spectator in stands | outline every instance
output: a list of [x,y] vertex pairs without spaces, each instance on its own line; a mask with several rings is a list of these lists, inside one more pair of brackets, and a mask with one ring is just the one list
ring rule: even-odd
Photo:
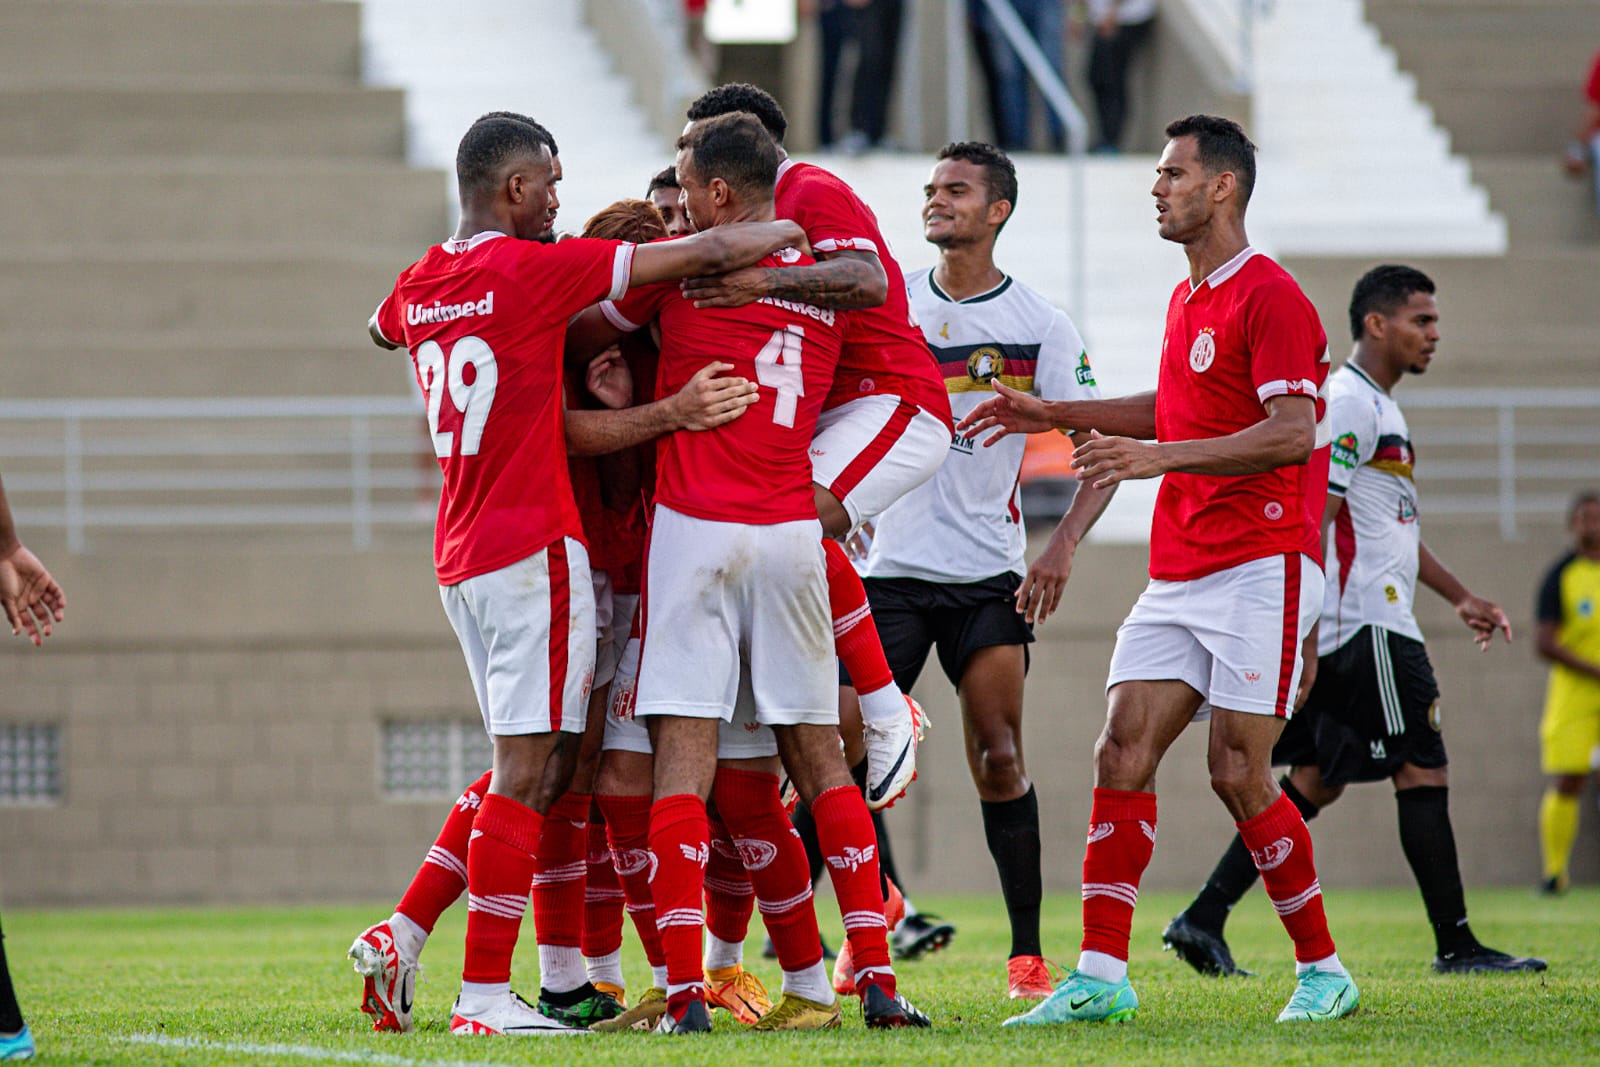
[[1539,822],[1544,866],[1540,889],[1549,896],[1567,889],[1569,859],[1578,832],[1580,800],[1586,782],[1593,772],[1592,755],[1600,741],[1600,490],[1578,494],[1568,511],[1572,548],[1549,569],[1537,595],[1537,646],[1540,656],[1551,664],[1540,734],[1542,770],[1551,780],[1540,807]]
[[[899,51],[905,0],[802,0],[802,12],[817,16],[821,43],[821,65],[818,138],[823,149],[838,147],[853,155],[884,145],[888,123],[888,111]],[[848,49],[855,52],[855,65],[851,80],[848,110],[849,130],[842,139],[836,139],[836,115],[843,57]]]
[[1128,75],[1132,57],[1147,43],[1157,10],[1157,0],[1088,0],[1088,14],[1094,29],[1090,52],[1089,79],[1094,96],[1099,126],[1099,139],[1093,151],[1105,154],[1116,154],[1121,148],[1123,130],[1128,108]]
[[[4,490],[0,484],[0,605],[14,635],[24,634],[37,646],[53,632],[53,625],[64,618],[65,599],[62,590],[43,565],[17,538]],[[29,1059],[34,1055],[34,1041],[21,1013],[12,984],[0,933],[0,1060]]]
[[1589,173],[1593,178],[1595,187],[1596,209],[1600,213],[1600,52],[1597,52],[1592,63],[1585,90],[1587,108],[1584,118],[1577,129],[1575,140],[1569,144],[1565,169],[1574,177],[1581,177]]
[[[999,126],[996,132],[1001,147],[1012,151],[1029,149],[1031,140],[1032,118],[1030,94],[1030,78],[1017,51],[1012,46],[985,5],[980,12],[980,24],[988,39],[995,72],[996,104]],[[1065,80],[1064,53],[1064,0],[1012,0],[1013,7],[1053,70]],[[1064,130],[1059,119],[1047,108],[1050,146],[1058,152],[1064,147]]]

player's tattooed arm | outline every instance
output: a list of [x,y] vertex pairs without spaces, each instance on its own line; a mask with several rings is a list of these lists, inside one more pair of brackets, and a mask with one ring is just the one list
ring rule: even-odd
[[833,253],[813,264],[786,268],[751,267],[725,274],[685,279],[681,284],[683,296],[694,301],[697,308],[744,306],[767,297],[841,310],[869,308],[884,304],[888,293],[887,275],[877,256],[866,251],[846,250]]
[[785,247],[797,246],[805,242],[804,230],[791,220],[734,223],[715,227],[682,239],[638,245],[633,254],[630,287],[698,275],[724,273],[748,266]]
[[718,362],[704,366],[674,395],[646,404],[614,411],[567,409],[565,430],[569,455],[603,455],[640,444],[677,430],[700,431],[714,428],[736,419],[760,397],[758,384],[741,377],[723,377],[734,366]]

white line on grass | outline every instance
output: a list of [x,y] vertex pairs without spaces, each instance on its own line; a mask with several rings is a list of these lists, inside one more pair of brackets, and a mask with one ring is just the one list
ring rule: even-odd
[[262,1044],[210,1041],[196,1038],[176,1037],[158,1034],[135,1034],[125,1039],[130,1043],[162,1047],[240,1053],[252,1055],[293,1057],[338,1062],[403,1065],[407,1067],[497,1067],[480,1061],[452,1060],[425,1060],[384,1053],[335,1050],[310,1045]]

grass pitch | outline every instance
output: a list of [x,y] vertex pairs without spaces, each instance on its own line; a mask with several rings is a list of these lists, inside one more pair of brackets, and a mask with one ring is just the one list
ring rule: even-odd
[[[456,1038],[445,1025],[458,980],[465,912],[459,905],[445,916],[425,953],[413,1035],[374,1034],[357,1008],[359,982],[342,956],[353,936],[385,914],[385,906],[133,911],[18,911],[4,916],[12,972],[44,1064],[169,1065],[446,1065],[580,1062],[586,1065],[797,1064],[1036,1065],[1069,1062],[1104,1064],[1546,1064],[1600,1063],[1600,890],[1584,889],[1550,901],[1523,890],[1473,890],[1469,895],[1474,928],[1485,942],[1506,951],[1544,955],[1551,964],[1544,976],[1436,976],[1428,969],[1433,947],[1415,891],[1345,891],[1330,892],[1327,908],[1340,951],[1362,990],[1360,1012],[1334,1024],[1277,1025],[1273,1019],[1293,988],[1292,956],[1286,937],[1259,891],[1247,898],[1230,921],[1230,942],[1240,963],[1258,972],[1256,979],[1205,980],[1159,949],[1160,928],[1186,900],[1175,894],[1145,894],[1136,915],[1131,965],[1141,1013],[1131,1024],[1001,1031],[999,1022],[1022,1009],[1004,997],[1005,914],[998,897],[925,898],[918,903],[956,923],[959,933],[949,950],[898,967],[902,989],[934,1018],[934,1032],[868,1033],[861,1028],[857,1001],[847,1001],[843,1030],[824,1034],[760,1035],[743,1033],[720,1011],[710,1038],[671,1040],[640,1034],[537,1039]],[[1077,901],[1056,895],[1045,902],[1045,950],[1071,964],[1079,935]],[[633,993],[643,989],[649,975],[630,929],[623,958]],[[537,992],[529,922],[514,982],[529,997]],[[775,991],[779,980],[774,963],[759,959],[759,932],[750,941],[748,962]],[[826,897],[818,903],[830,944],[838,941],[837,914]]]

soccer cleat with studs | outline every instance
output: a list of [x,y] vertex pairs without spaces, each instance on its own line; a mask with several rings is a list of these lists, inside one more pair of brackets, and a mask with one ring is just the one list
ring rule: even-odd
[[776,1005],[750,1028],[755,1031],[766,1032],[835,1029],[841,1026],[842,1019],[840,1003],[837,999],[830,1005],[819,1004],[789,992],[784,992]]
[[861,995],[863,1022],[868,1029],[931,1028],[931,1022],[928,1016],[915,1007],[902,995],[897,993],[891,996],[879,985],[875,983],[864,985]]
[[628,1008],[614,1018],[593,1024],[590,1028],[597,1032],[618,1032],[628,1030],[650,1031],[666,1010],[666,993],[664,989],[653,986],[646,989],[634,1006]]
[[713,969],[706,972],[705,995],[708,1007],[725,1009],[742,1025],[752,1026],[774,1008],[767,990],[758,977],[738,963],[730,967]]
[[1163,932],[1163,950],[1173,950],[1177,957],[1190,965],[1202,975],[1252,977],[1253,973],[1237,966],[1221,933],[1208,930],[1190,920],[1186,912],[1182,912],[1171,921]]
[[493,1035],[524,1036],[567,1036],[587,1034],[588,1030],[567,1025],[543,1014],[516,993],[508,990],[502,996],[495,998],[490,1006],[469,1012],[462,1009],[460,997],[453,1006],[450,1022],[450,1033],[462,1036]]
[[1124,1022],[1135,1018],[1139,1004],[1137,995],[1126,977],[1117,982],[1106,981],[1072,970],[1050,995],[1025,1014],[1006,1019],[1003,1026],[1019,1026],[1053,1025],[1077,1022]]
[[416,980],[419,970],[417,962],[401,956],[388,921],[372,926],[354,941],[347,953],[357,974],[364,978],[361,1010],[373,1018],[373,1030],[378,1031],[409,1032],[413,1027],[412,1013]]

